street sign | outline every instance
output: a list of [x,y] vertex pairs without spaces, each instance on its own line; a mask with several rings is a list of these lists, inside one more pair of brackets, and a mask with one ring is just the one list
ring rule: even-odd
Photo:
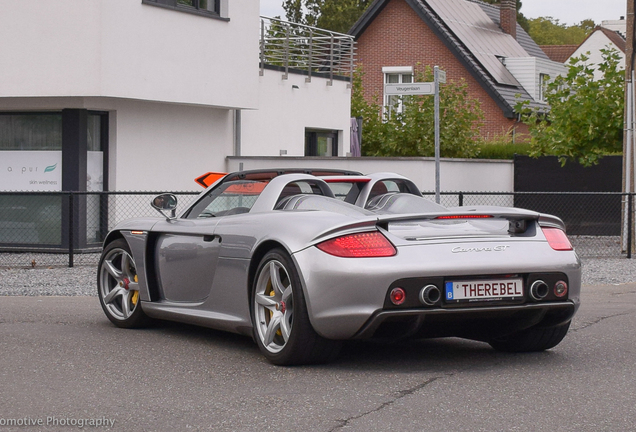
[[385,95],[433,95],[435,92],[435,87],[433,82],[426,82],[422,83],[396,84],[385,84]]
[[446,82],[446,72],[442,70],[438,70],[438,79],[439,83],[445,84]]

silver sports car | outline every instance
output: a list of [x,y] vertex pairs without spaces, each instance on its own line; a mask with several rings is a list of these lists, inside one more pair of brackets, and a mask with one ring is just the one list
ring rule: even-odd
[[246,171],[225,175],[201,193],[194,203],[176,216],[177,197],[168,193],[158,196],[151,203],[164,217],[135,219],[120,223],[106,238],[98,272],[98,295],[105,314],[115,325],[128,328],[142,326],[152,319],[174,320],[253,336],[266,359],[280,365],[326,362],[336,356],[343,340],[368,338],[389,339],[457,336],[486,342],[499,351],[539,351],[554,347],[564,338],[580,300],[581,266],[558,218],[522,209],[498,207],[470,207],[444,208],[421,196],[413,182],[397,174],[381,173],[364,176],[358,173],[321,170],[291,173],[280,171]]

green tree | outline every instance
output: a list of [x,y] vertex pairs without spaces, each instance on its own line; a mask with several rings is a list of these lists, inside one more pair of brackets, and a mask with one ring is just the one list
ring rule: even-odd
[[591,32],[595,27],[593,20],[587,19],[576,25],[568,26],[559,22],[559,20],[548,16],[531,19],[529,21],[529,28],[528,33],[537,44],[542,45],[579,45]]
[[[404,97],[401,112],[394,111],[390,116],[383,113],[383,109],[377,96],[371,104],[365,100],[362,93],[362,71],[358,70],[354,76],[352,99],[352,117],[363,117],[362,142],[362,154],[368,156],[434,156],[434,96],[412,96]],[[440,152],[443,157],[474,157],[480,152],[476,143],[479,139],[479,132],[483,119],[483,114],[478,100],[469,98],[466,82],[448,82],[440,86]],[[428,67],[422,72],[417,70],[414,77],[416,82],[433,82],[432,68]]]
[[[603,62],[599,65],[587,64],[588,56],[583,56],[570,60],[568,75],[557,78],[548,84],[545,94],[546,101],[551,108],[548,114],[543,114],[536,109],[530,109],[527,101],[517,104],[516,110],[522,114],[522,119],[530,128],[532,156],[557,155],[563,165],[570,158],[585,166],[596,165],[603,154],[622,152],[623,132],[624,87],[624,72],[619,68],[620,58],[616,50],[602,50]],[[594,72],[597,67],[603,74],[602,79],[594,80]]]
[[282,7],[286,13],[287,20],[293,22],[317,27],[342,33],[346,33],[360,17],[370,4],[372,0],[284,0]]

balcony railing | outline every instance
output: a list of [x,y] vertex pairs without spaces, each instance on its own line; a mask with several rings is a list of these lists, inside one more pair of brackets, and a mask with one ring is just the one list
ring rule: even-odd
[[327,85],[332,85],[334,77],[343,77],[349,81],[349,87],[352,80],[355,61],[355,42],[353,36],[267,17],[261,17],[260,54],[260,75],[264,75],[264,69],[268,67],[276,67],[283,72],[282,79],[287,79],[289,71],[306,74],[305,82],[311,82],[312,76],[319,76],[328,79]]

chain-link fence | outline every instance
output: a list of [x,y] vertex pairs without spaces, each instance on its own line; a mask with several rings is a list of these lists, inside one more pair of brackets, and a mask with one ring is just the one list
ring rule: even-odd
[[[156,192],[0,192],[0,267],[35,267],[69,265],[94,265],[98,262],[101,244],[109,230],[121,221],[136,217],[157,217],[158,213],[149,204]],[[609,193],[524,192],[508,193],[476,192],[446,192],[441,194],[441,204],[448,207],[467,206],[515,206],[558,216],[565,221],[568,234],[579,255],[583,257],[631,257],[633,240],[633,234],[629,228],[633,226],[635,194]],[[185,209],[198,196],[197,192],[176,192],[179,202],[179,209]],[[434,201],[434,194],[425,193],[425,197]]]
[[[108,232],[118,223],[124,220],[137,217],[157,217],[159,213],[150,206],[150,201],[158,192],[0,192],[0,267],[32,267],[70,265],[93,265],[98,262],[103,240]],[[198,192],[177,192],[178,209],[185,209],[197,196]]]
[[[634,242],[632,230],[634,218],[634,201],[636,194],[605,192],[513,192],[508,193],[494,192],[442,192],[440,198],[440,203],[446,207],[465,206],[502,206],[523,208],[546,214],[556,215],[564,221],[568,235],[579,256],[588,258],[631,257]],[[427,198],[434,200],[434,193],[424,193]]]

